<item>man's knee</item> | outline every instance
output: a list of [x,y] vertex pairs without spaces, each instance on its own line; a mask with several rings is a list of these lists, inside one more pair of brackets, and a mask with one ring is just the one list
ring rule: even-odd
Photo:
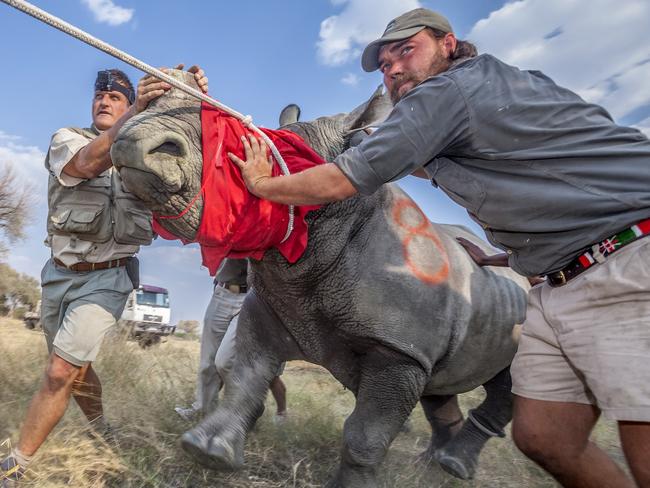
[[512,439],[518,449],[528,457],[534,460],[539,461],[549,455],[549,450],[548,441],[538,427],[531,426],[526,420],[516,415],[512,422]]
[[218,355],[215,359],[215,364],[216,372],[219,376],[223,378],[227,376],[232,369],[233,363],[232,357],[225,355]]
[[201,362],[199,366],[199,374],[204,378],[208,380],[212,378],[217,372],[217,368],[214,357],[211,362]]
[[547,469],[553,471],[561,470],[565,463],[571,463],[583,454],[588,444],[588,438],[583,441],[569,436],[563,437],[549,425],[545,425],[537,420],[524,417],[519,414],[514,417],[512,424],[512,438],[518,449],[531,459]]
[[45,375],[44,385],[47,390],[53,393],[59,391],[63,388],[70,387],[78,376],[81,368],[78,366],[72,364],[64,359],[53,353],[48,364]]
[[229,374],[233,367],[235,358],[234,342],[226,340],[224,340],[221,344],[215,356],[214,365],[218,374],[224,379]]

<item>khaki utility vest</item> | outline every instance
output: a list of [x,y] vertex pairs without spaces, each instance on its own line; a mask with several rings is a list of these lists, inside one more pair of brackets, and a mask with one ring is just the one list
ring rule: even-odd
[[[117,170],[107,171],[96,177],[84,181],[75,186],[69,187],[60,184],[56,177],[50,174],[48,185],[48,211],[47,230],[49,236],[55,235],[68,236],[73,240],[77,239],[97,243],[104,243],[112,239],[119,244],[128,245],[149,245],[153,239],[152,214],[140,201],[125,188]],[[100,134],[94,127],[82,129],[68,128],[91,141]],[[44,162],[49,170],[49,152]]]

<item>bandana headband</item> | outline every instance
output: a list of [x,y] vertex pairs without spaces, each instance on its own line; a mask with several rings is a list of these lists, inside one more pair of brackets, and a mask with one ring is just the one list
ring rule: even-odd
[[127,99],[132,106],[135,100],[135,95],[132,89],[130,89],[121,84],[116,77],[109,70],[98,71],[94,87],[95,91],[116,91],[122,93]]

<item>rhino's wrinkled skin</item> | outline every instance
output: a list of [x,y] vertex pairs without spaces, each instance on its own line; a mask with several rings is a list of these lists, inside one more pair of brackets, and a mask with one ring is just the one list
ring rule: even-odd
[[[309,245],[303,257],[291,266],[275,249],[267,252],[262,261],[252,261],[254,290],[249,293],[240,317],[237,339],[237,359],[226,374],[224,396],[215,412],[183,436],[183,447],[209,466],[234,469],[242,464],[245,436],[263,410],[263,401],[270,382],[282,361],[300,359],[324,366],[356,396],[356,407],[345,423],[342,458],[330,486],[376,487],[376,470],[390,444],[419,399],[434,430],[425,459],[436,458],[446,470],[462,478],[472,477],[480,449],[488,438],[487,431],[499,434],[511,418],[509,366],[516,348],[512,335],[513,326],[524,321],[527,281],[508,269],[478,268],[454,239],[459,235],[489,248],[463,227],[430,224],[408,196],[396,186],[388,184],[374,194],[327,205],[309,215]],[[123,126],[111,154],[127,185],[159,214],[176,214],[194,197],[200,185],[200,122],[197,102],[172,92]],[[377,95],[354,112],[286,126],[302,136],[329,161],[346,148],[355,130],[385,117],[388,107],[384,97]],[[451,426],[461,415],[454,395],[484,385],[488,396],[465,423]],[[195,233],[201,213],[200,207],[179,221],[163,221],[171,232],[190,239]]]

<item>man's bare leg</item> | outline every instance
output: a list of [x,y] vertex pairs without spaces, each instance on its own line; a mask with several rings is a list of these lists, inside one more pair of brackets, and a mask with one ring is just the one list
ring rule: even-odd
[[277,409],[276,415],[282,416],[286,414],[286,388],[280,377],[276,376],[270,383],[270,389],[276,403]]
[[599,410],[594,406],[576,403],[554,402],[536,400],[515,396],[514,416],[512,431],[513,439],[520,450],[552,475],[565,487],[598,488],[633,488],[634,484],[616,464],[599,448],[589,441],[590,434],[600,415]]
[[628,422],[622,421],[618,423],[622,446],[628,464],[637,484],[641,488],[650,488],[650,423],[646,422]]
[[77,378],[81,368],[70,363],[53,353],[50,356],[42,384],[31,400],[19,437],[18,450],[29,457],[34,454],[63,416],[68,405],[72,393],[73,383]]
[[[20,480],[32,457],[64,414],[75,385],[83,375],[87,367],[82,368],[72,365],[55,354],[51,354],[43,380],[39,390],[34,394],[23,423],[18,444],[16,448],[12,450],[10,455],[2,461],[2,474],[8,476],[14,481]],[[87,417],[97,418],[96,406],[86,401],[83,409]],[[18,470],[9,476],[12,467]],[[3,487],[9,482],[0,480]],[[3,480],[5,476],[0,476]]]
[[91,364],[89,364],[80,370],[78,377],[74,382],[72,392],[76,402],[89,421],[91,423],[103,418],[102,391],[101,383]]

